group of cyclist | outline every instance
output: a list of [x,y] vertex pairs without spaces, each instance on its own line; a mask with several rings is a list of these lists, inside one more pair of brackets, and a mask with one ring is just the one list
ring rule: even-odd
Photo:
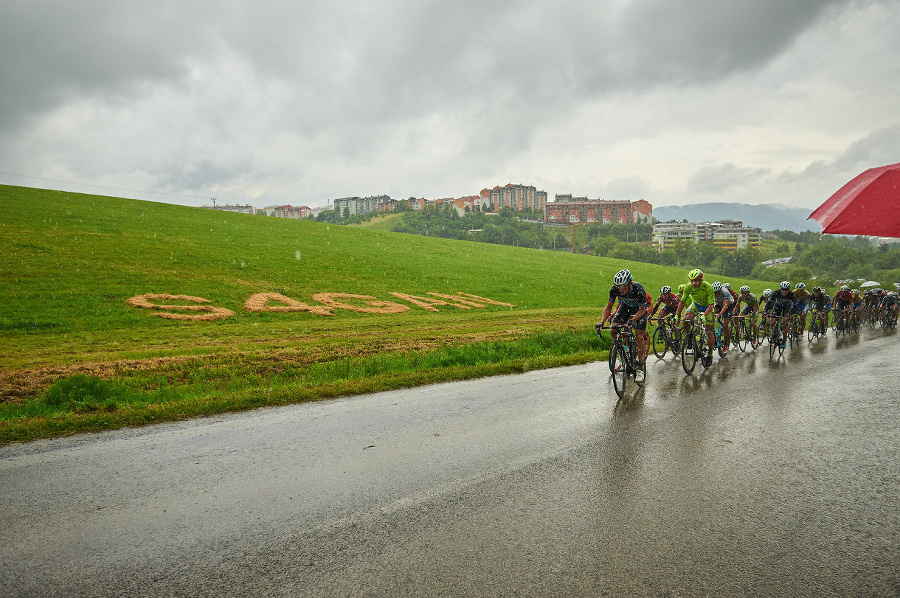
[[[699,269],[692,269],[688,275],[689,283],[677,286],[677,293],[668,285],[662,287],[655,303],[642,285],[634,280],[629,270],[624,269],[616,273],[598,330],[611,319],[614,324],[630,326],[634,329],[637,348],[641,360],[646,359],[649,346],[649,338],[646,332],[647,320],[656,316],[661,319],[672,313],[682,329],[675,328],[676,341],[680,343],[681,335],[687,333],[695,318],[702,317],[707,338],[708,354],[702,358],[706,367],[711,364],[715,342],[714,323],[717,316],[720,320],[724,337],[723,356],[727,351],[731,338],[730,320],[749,317],[754,318],[761,312],[769,321],[770,327],[775,327],[777,319],[781,319],[782,334],[780,340],[782,349],[787,337],[789,316],[799,314],[800,333],[805,332],[807,315],[812,310],[825,314],[831,309],[849,319],[853,312],[864,308],[892,310],[895,320],[900,310],[900,303],[897,292],[887,292],[880,289],[868,290],[863,294],[844,285],[833,299],[822,288],[815,286],[810,293],[803,282],[798,282],[793,288],[789,281],[782,281],[777,291],[767,288],[758,299],[746,284],[735,293],[728,283],[704,281],[704,273]],[[618,299],[618,307],[613,315],[613,306]],[[615,327],[611,331],[615,338],[617,331]]]

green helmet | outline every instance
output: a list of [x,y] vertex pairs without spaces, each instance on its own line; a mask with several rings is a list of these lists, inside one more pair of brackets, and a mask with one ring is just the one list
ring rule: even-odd
[[690,280],[694,280],[698,279],[702,280],[703,276],[703,272],[699,269],[694,269],[689,272],[688,276]]

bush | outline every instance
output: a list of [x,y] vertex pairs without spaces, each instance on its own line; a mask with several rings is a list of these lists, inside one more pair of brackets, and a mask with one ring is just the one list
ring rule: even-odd
[[57,381],[50,388],[45,398],[46,403],[53,406],[64,407],[79,411],[116,410],[116,403],[114,396],[114,389],[106,382],[95,376],[88,376],[81,374],[77,374]]

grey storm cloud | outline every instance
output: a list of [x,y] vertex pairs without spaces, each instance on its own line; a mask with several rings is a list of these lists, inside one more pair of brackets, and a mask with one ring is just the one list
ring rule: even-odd
[[[639,194],[671,202],[677,195],[638,167],[603,166],[587,160],[584,178],[565,172],[538,174],[555,148],[576,158],[607,144],[651,137],[680,126],[695,131],[729,128],[767,108],[733,107],[741,85],[779,60],[823,27],[875,6],[890,14],[900,6],[896,0],[759,1],[559,0],[553,2],[445,0],[330,0],[181,1],[133,2],[36,0],[0,4],[0,170],[61,176],[178,192],[209,193],[225,190],[264,202],[296,197],[298,187],[310,198],[389,192],[405,183],[411,193],[449,193],[448,189],[512,182],[559,183],[575,194]],[[781,170],[698,156],[680,182],[686,192],[712,195],[778,177]],[[896,156],[896,143],[869,128],[846,147],[847,155]],[[750,90],[754,103],[775,102],[762,90]],[[502,181],[506,175],[517,178],[528,172],[534,180]],[[784,83],[755,80],[774,89]],[[823,161],[850,168],[834,158]],[[789,78],[791,65],[778,73]]]
[[418,1],[328,2],[51,2],[5,3],[0,12],[0,75],[4,82],[0,126],[11,127],[76,95],[108,94],[114,97],[140,93],[147,81],[182,85],[193,65],[204,65],[224,51],[250,63],[262,79],[291,82],[297,125],[321,123],[320,113],[357,120],[416,117],[448,106],[464,112],[480,107],[493,114],[525,100],[531,105],[559,107],[576,98],[615,89],[662,85],[673,82],[703,82],[766,63],[815,19],[830,2],[653,2],[645,0],[630,2],[422,2]]

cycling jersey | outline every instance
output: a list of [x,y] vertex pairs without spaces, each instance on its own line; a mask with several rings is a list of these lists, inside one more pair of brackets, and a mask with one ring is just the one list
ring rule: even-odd
[[853,298],[853,294],[849,291],[840,291],[835,295],[834,299],[834,303],[836,307],[842,307],[848,305],[852,302]]
[[733,300],[731,296],[727,291],[723,289],[723,291],[718,294],[714,295],[716,308],[717,311],[721,310],[722,306],[726,305],[730,306],[733,305]]
[[790,315],[794,305],[794,292],[789,290],[787,293],[783,293],[781,289],[772,293],[770,300],[773,304],[773,307],[771,311],[772,315],[778,317]]
[[680,297],[672,292],[665,294],[661,294],[658,298],[656,304],[653,308],[651,315],[653,315],[662,308],[661,313],[671,314],[675,313],[680,302]]
[[[629,292],[625,295],[620,292],[618,286],[614,285],[610,288],[609,301],[611,303],[618,299],[618,308],[612,319],[614,323],[622,324],[633,317],[635,314],[643,308],[649,309],[650,303],[650,297],[641,284],[633,281],[630,284]],[[647,314],[645,313],[635,324],[635,328],[643,330],[646,328]]]
[[643,286],[639,283],[632,281],[630,287],[628,294],[624,295],[619,291],[619,287],[615,285],[612,286],[609,293],[609,302],[614,302],[617,298],[620,305],[625,305],[636,310],[648,306],[648,295]]
[[694,305],[705,310],[711,304],[715,303],[715,294],[712,289],[712,284],[701,280],[699,287],[695,289],[693,285],[689,285],[685,288],[685,292],[681,300],[687,305]]
[[819,295],[811,294],[809,301],[809,307],[813,309],[825,310],[828,300],[828,296],[824,293],[819,293]]
[[773,301],[776,307],[783,306],[791,307],[794,302],[795,296],[793,291],[788,291],[786,294],[780,291],[774,291],[770,298],[770,301]]
[[738,301],[739,295],[733,290],[729,288],[728,291],[732,298],[731,307],[732,311],[736,306]]
[[748,292],[746,296],[742,294],[738,296],[735,309],[738,309],[741,303],[745,305],[744,312],[746,313],[753,310],[758,308],[760,306],[760,302],[757,298],[753,293]]
[[794,302],[801,304],[805,306],[809,301],[810,293],[805,289],[801,289],[799,290],[795,290],[794,293],[795,297]]

